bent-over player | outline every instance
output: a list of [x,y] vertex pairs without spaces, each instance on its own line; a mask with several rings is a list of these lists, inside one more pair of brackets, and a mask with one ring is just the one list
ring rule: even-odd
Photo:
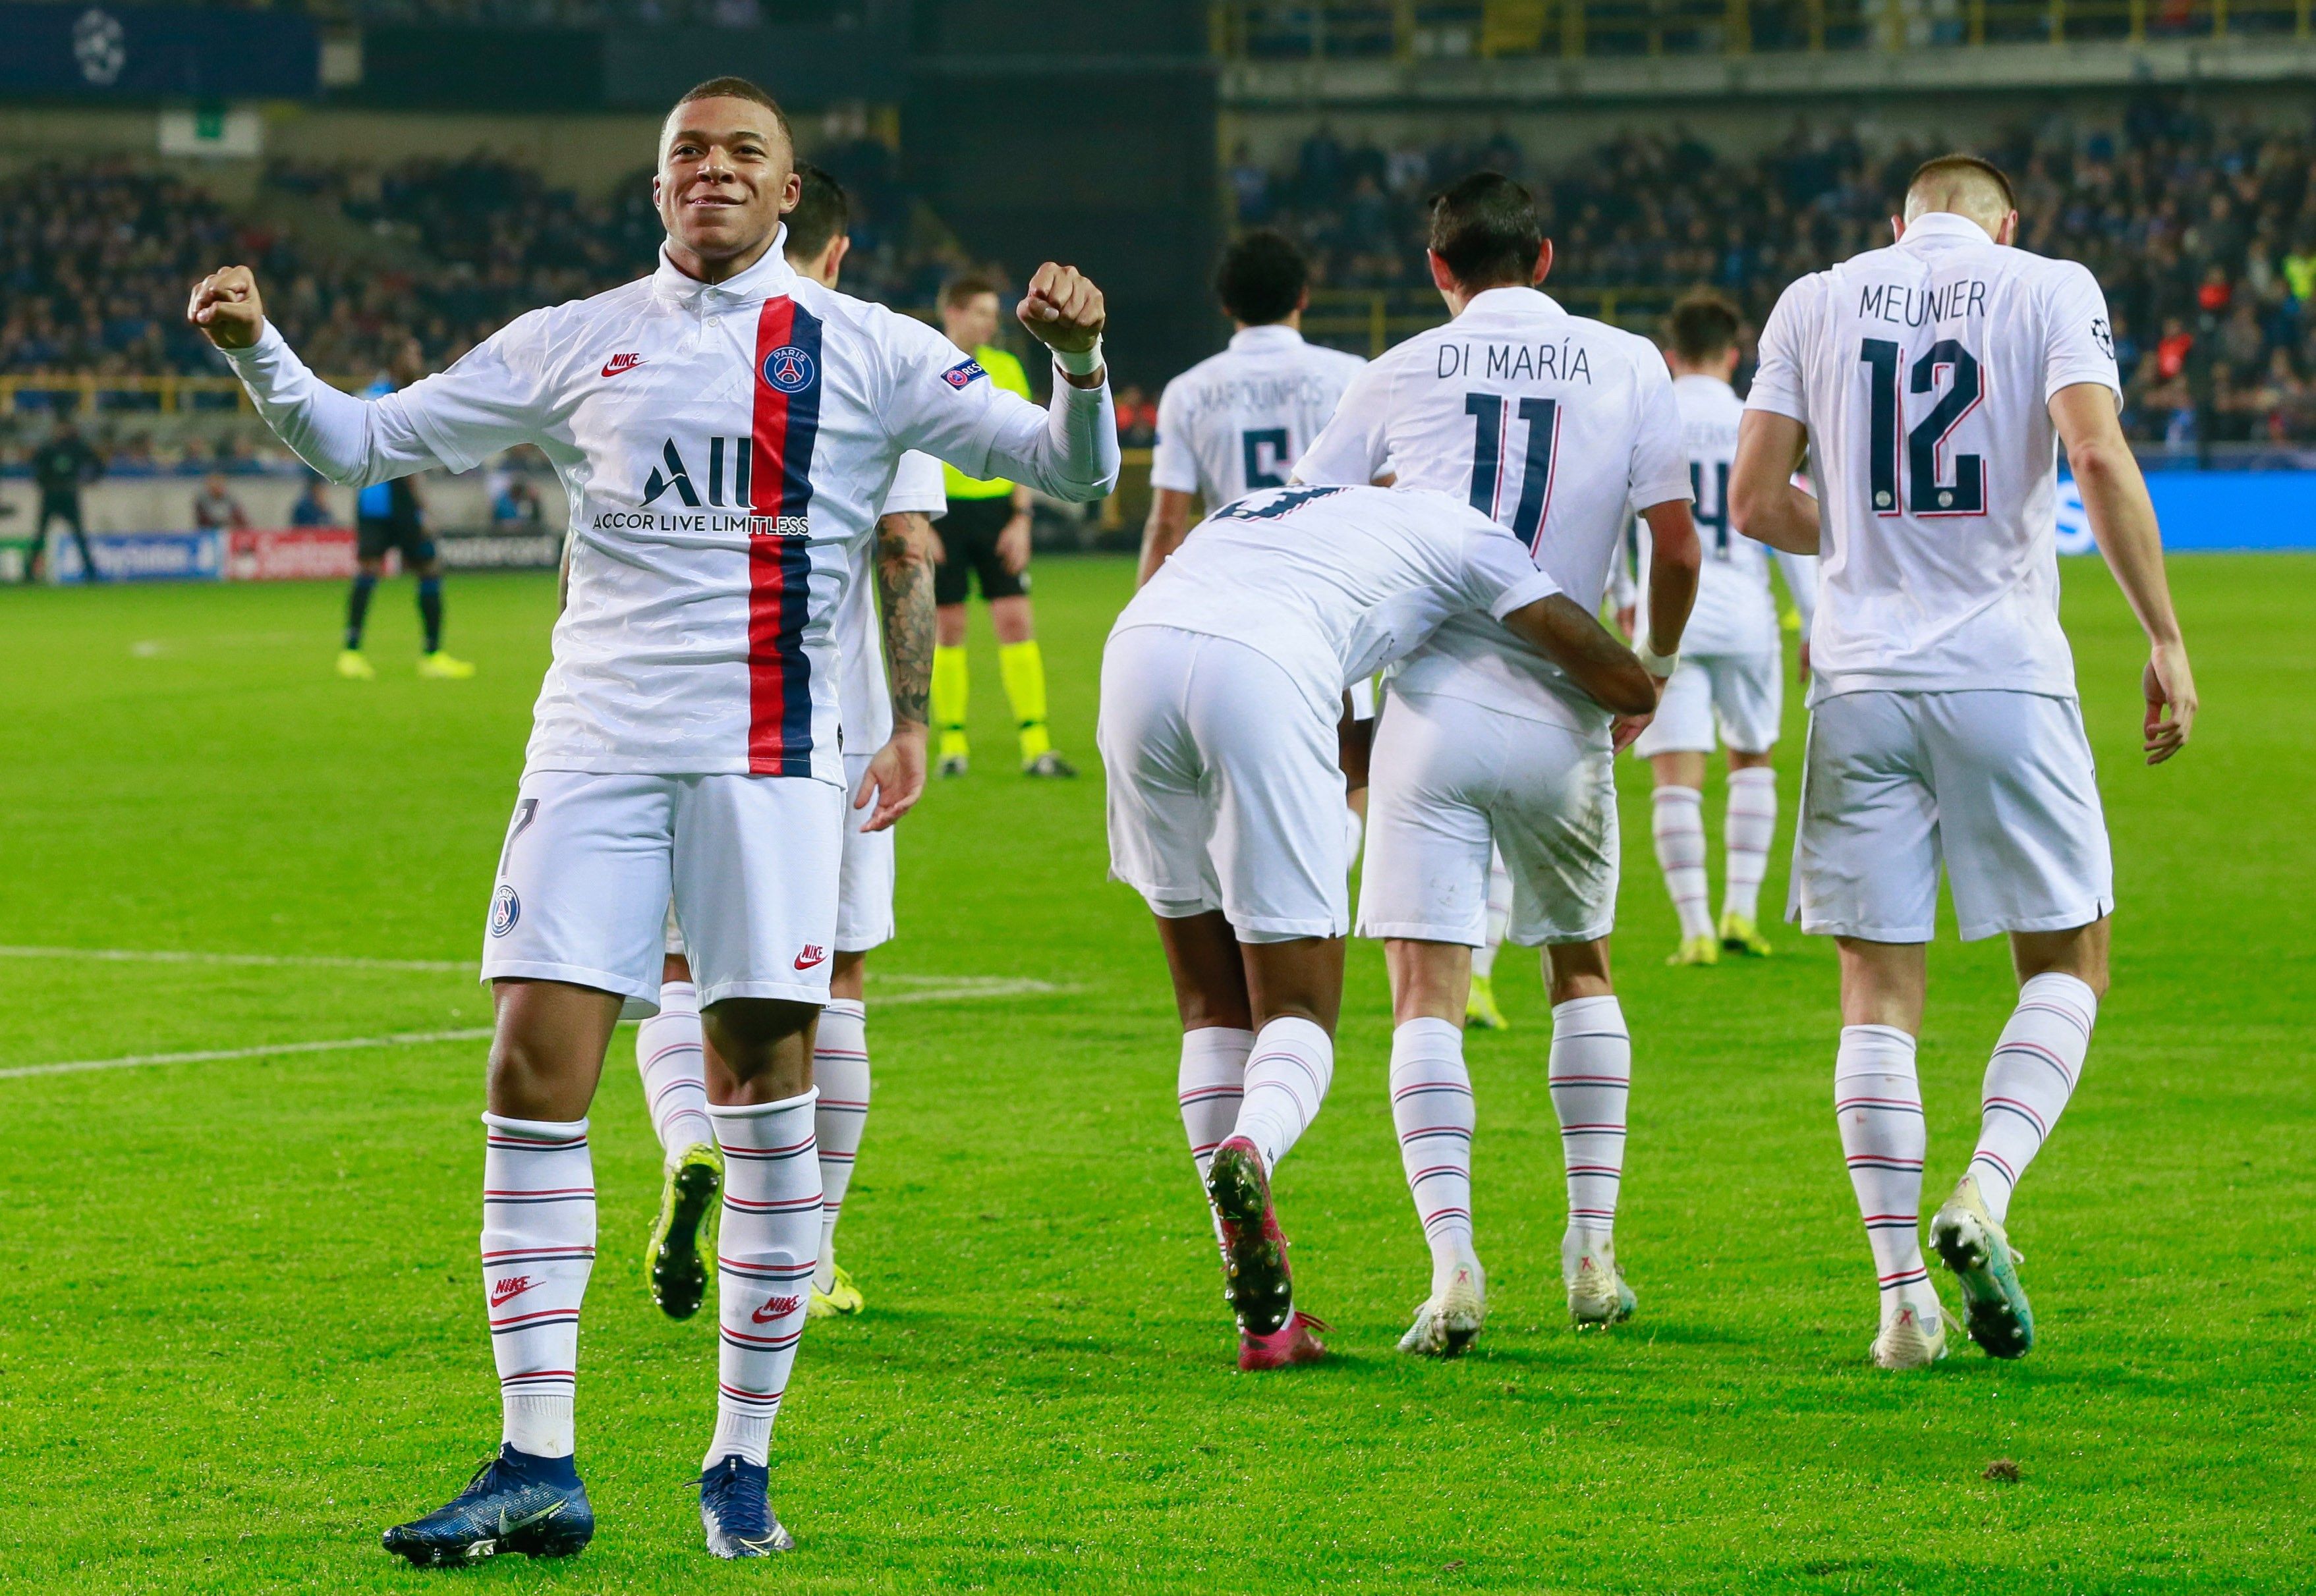
[[1139,891],[1155,917],[1183,1026],[1178,1095],[1192,1153],[1212,1206],[1245,1370],[1277,1368],[1321,1357],[1316,1322],[1296,1309],[1286,1246],[1270,1200],[1275,1167],[1316,1116],[1332,1078],[1349,904],[1341,833],[1345,790],[1336,737],[1350,684],[1366,678],[1455,616],[1476,611],[1501,620],[1501,648],[1532,648],[1614,711],[1638,714],[1654,705],[1655,685],[1633,657],[1488,518],[1444,495],[1404,490],[1296,487],[1261,491],[1225,508],[1195,529],[1118,618],[1104,651],[1099,740],[1108,776],[1111,875]]
[[[1945,1318],[1924,1264],[1916,1222],[1927,1139],[1915,1060],[1942,861],[1964,939],[2009,935],[2019,998],[1985,1071],[1980,1138],[1967,1170],[1930,1224],[1930,1242],[1959,1281],[1971,1337],[1995,1357],[2024,1356],[2035,1333],[2006,1229],[2013,1189],[2054,1126],[2079,1080],[2107,974],[2108,918],[2114,901],[2108,840],[2058,605],[2054,443],[2062,440],[2098,545],[2150,640],[2142,746],[2150,765],[2169,758],[2188,739],[2197,699],[2165,577],[2154,511],[2117,418],[2121,394],[2107,306],[2089,270],[2014,248],[2018,217],[2008,179],[1983,161],[1955,155],[1926,163],[1911,182],[1895,243],[1791,284],[1765,326],[1731,485],[1733,514],[1748,535],[1793,553],[1822,553],[1821,594],[1811,640],[1813,723],[1805,764],[1792,899],[1804,931],[1838,939],[1843,1019],[1833,1087],[1843,1146],[1877,1270],[1882,1320],[1871,1355],[1884,1369],[1921,1368],[1946,1354]],[[1805,443],[1817,498],[1789,484]]]

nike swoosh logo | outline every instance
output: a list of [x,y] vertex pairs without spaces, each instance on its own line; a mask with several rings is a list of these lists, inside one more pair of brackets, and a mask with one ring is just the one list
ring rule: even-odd
[[612,377],[635,368],[645,361],[640,358],[629,356],[615,356],[602,367],[601,376],[606,378]]
[[497,1533],[502,1538],[550,1518],[560,1512],[567,1503],[558,1501],[545,1508],[518,1520],[510,1521],[504,1509],[501,1509]]

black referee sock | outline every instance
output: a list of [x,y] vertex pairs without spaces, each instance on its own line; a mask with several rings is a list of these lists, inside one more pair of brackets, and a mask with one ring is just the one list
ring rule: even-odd
[[425,635],[424,652],[430,654],[440,652],[443,618],[443,603],[440,579],[421,578],[418,586],[418,604]]
[[358,651],[361,646],[368,608],[377,580],[366,572],[357,572],[349,592],[344,646],[348,651]]

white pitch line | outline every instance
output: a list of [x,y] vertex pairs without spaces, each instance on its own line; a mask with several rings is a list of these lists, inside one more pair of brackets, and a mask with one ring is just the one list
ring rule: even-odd
[[310,967],[456,972],[476,971],[477,964],[471,961],[386,959],[350,956],[258,954],[157,950],[98,949],[30,946],[0,946],[0,958],[42,960],[274,967]]
[[489,1027],[473,1028],[272,1044],[245,1048],[126,1056],[109,1060],[69,1061],[0,1068],[0,1078],[13,1078],[164,1065],[238,1060],[272,1056],[365,1049],[389,1048],[486,1039],[494,1033]]
[[[205,1050],[0,1068],[0,1080],[153,1066],[234,1060],[266,1057],[484,1040],[494,1034],[490,1026],[272,1044],[236,1049]],[[884,978],[898,984],[927,983],[915,989],[878,997],[878,1006],[984,999],[1013,996],[1052,995],[1074,989],[1026,978],[934,977],[894,976]]]

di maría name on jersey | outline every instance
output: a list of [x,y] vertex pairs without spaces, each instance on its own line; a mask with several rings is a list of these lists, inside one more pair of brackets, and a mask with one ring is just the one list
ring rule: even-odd
[[[595,516],[592,525],[601,530],[652,530],[698,535],[744,533],[749,536],[809,536],[809,517],[800,514],[761,514],[753,510],[751,492],[754,464],[753,439],[717,437],[706,440],[703,474],[695,477],[691,462],[701,457],[698,444],[681,449],[673,438],[664,440],[659,461],[649,469],[637,510],[607,510]],[[772,467],[777,476],[780,467],[776,459]]]
[[1567,339],[1556,343],[1486,343],[1479,345],[1476,356],[1473,343],[1442,342],[1436,355],[1436,377],[1443,380],[1456,377],[1478,377],[1491,381],[1581,381],[1590,385],[1592,377],[1585,348]]

